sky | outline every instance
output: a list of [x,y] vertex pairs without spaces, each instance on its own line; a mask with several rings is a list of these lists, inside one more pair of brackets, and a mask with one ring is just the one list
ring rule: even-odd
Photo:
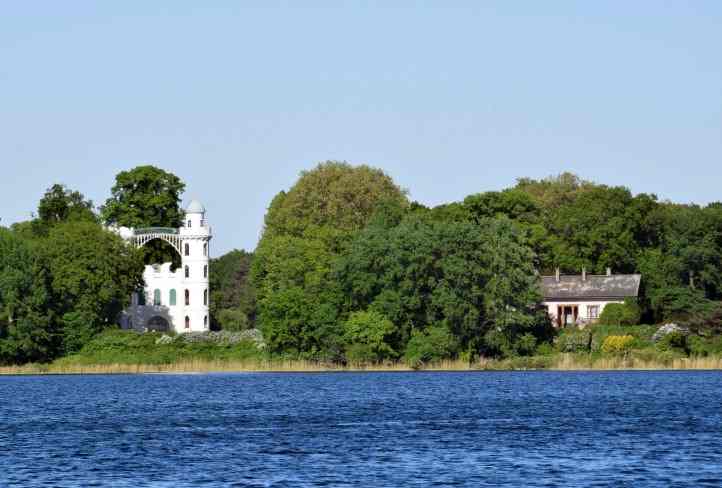
[[274,194],[291,186],[301,172],[329,159],[381,167],[416,200],[430,206],[461,199],[470,194],[513,186],[517,177],[544,177],[570,171],[597,182],[658,195],[660,199],[704,204],[722,199],[722,2],[587,1],[414,1],[352,2],[136,1],[27,1],[2,3],[0,11],[0,225],[29,219],[45,189],[58,181],[101,204],[108,196],[117,172],[151,163],[178,175],[187,185],[183,204],[195,198],[203,202],[214,231],[214,255],[236,248],[254,249],[261,231],[265,212]]

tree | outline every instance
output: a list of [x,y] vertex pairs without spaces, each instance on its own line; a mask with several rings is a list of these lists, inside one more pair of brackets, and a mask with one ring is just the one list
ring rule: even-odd
[[381,170],[364,165],[352,166],[346,162],[328,161],[318,165],[315,169],[301,172],[300,178],[287,193],[281,192],[272,202],[265,219],[265,233],[301,236],[308,233],[309,229],[328,226],[344,231],[358,231],[364,227],[380,202],[394,203],[400,206],[407,206],[406,192],[399,188],[388,175]]
[[131,170],[120,172],[111,191],[112,195],[101,209],[102,218],[106,224],[135,228],[140,227],[169,227],[176,228],[182,225],[184,213],[180,206],[180,197],[185,188],[185,184],[175,175],[153,166],[148,165],[137,167]]
[[53,326],[53,322],[47,273],[34,250],[26,241],[4,228],[0,228],[0,363],[22,363],[31,361],[44,362],[53,358],[57,350],[58,336]]
[[[241,321],[245,320],[245,328],[252,326],[255,320],[255,292],[250,282],[250,270],[253,254],[240,250],[233,250],[219,257],[210,260],[209,271],[209,282],[211,293],[210,307],[211,321],[214,326],[220,326],[224,329],[235,328]],[[246,319],[240,319],[242,314]]]
[[[153,166],[147,165],[137,167],[131,170],[120,172],[116,177],[115,184],[111,191],[111,197],[107,199],[101,210],[102,219],[108,225],[134,228],[151,227],[165,227],[176,228],[182,226],[185,214],[180,205],[180,198],[186,186],[176,175]],[[143,247],[144,262],[147,264],[171,262],[173,270],[180,266],[181,259],[170,245],[161,240],[154,240]]]
[[96,221],[96,217],[93,211],[93,203],[89,200],[85,200],[83,195],[79,192],[70,190],[65,185],[57,184],[53,184],[46,192],[40,201],[38,207],[38,218],[45,226],[51,226],[62,222],[73,221]]
[[352,166],[346,163],[330,161],[319,165],[314,170],[302,172],[299,179],[289,191],[279,193],[273,200],[266,215],[264,232],[255,252],[251,270],[252,282],[257,293],[258,321],[271,350],[318,358],[340,358],[343,351],[343,318],[339,315],[342,298],[332,275],[333,264],[344,251],[353,236],[369,222],[378,207],[385,205],[389,219],[409,207],[405,194],[383,171],[364,166]]
[[359,311],[351,313],[344,325],[344,337],[346,344],[346,357],[353,362],[376,362],[395,357],[396,353],[386,340],[394,331],[394,324],[387,318],[378,312],[371,310],[366,311]]
[[126,244],[120,237],[91,222],[68,222],[54,227],[42,245],[42,255],[49,272],[53,309],[63,331],[63,349],[66,353],[76,351],[95,334],[103,328],[114,325],[120,313],[129,303],[131,293],[142,286],[143,263],[139,252]]
[[482,349],[481,337],[491,328],[512,332],[531,329],[536,321],[535,306],[540,299],[537,276],[533,267],[533,254],[517,226],[507,219],[487,219],[479,225],[469,222],[445,222],[427,221],[419,215],[412,215],[392,229],[370,226],[358,235],[351,245],[348,253],[338,260],[337,279],[347,300],[346,307],[351,310],[374,310],[389,318],[397,327],[389,343],[394,350],[404,350],[414,330],[423,330],[432,325],[443,326],[454,336],[462,350],[476,352]]

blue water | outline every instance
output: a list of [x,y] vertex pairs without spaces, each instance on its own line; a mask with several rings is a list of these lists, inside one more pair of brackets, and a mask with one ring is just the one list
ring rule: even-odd
[[371,373],[0,377],[0,487],[71,486],[295,486],[440,486],[722,486],[722,372],[625,372],[581,373],[528,372],[524,373]]

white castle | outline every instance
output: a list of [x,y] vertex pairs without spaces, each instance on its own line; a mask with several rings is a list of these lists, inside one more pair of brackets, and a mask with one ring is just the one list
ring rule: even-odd
[[137,247],[141,247],[153,240],[160,239],[170,244],[181,255],[181,267],[172,272],[170,262],[145,266],[144,275],[145,287],[142,292],[134,293],[131,299],[131,304],[124,312],[121,318],[121,325],[124,329],[171,331],[183,333],[209,330],[209,242],[212,236],[211,229],[205,218],[205,209],[199,201],[193,199],[186,209],[184,226],[177,229],[171,228],[121,228],[116,231],[125,239]]

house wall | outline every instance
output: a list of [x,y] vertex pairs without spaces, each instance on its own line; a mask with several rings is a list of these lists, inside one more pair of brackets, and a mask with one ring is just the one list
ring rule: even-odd
[[623,304],[624,300],[587,300],[583,301],[577,300],[570,300],[568,301],[548,301],[542,302],[547,309],[548,314],[555,326],[558,324],[557,317],[558,306],[577,306],[579,313],[577,323],[581,324],[594,322],[597,319],[589,319],[589,307],[594,306],[599,306],[599,316],[603,311],[605,306],[610,303],[616,303]]

